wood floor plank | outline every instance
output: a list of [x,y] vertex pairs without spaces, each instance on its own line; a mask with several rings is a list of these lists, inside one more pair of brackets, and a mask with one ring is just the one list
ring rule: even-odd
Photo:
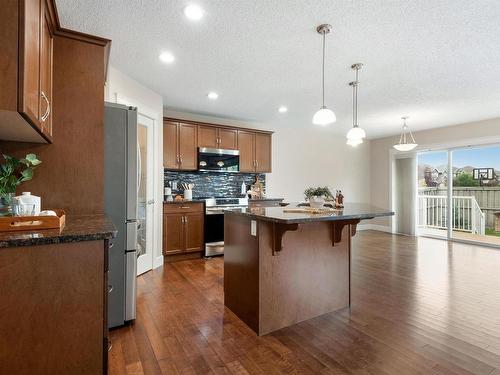
[[114,344],[109,357],[109,374],[242,374],[354,374],[358,375],[377,374],[465,374],[500,375],[500,251],[480,246],[448,243],[442,240],[406,237],[371,231],[361,231],[353,238],[352,265],[352,308],[328,314],[283,329],[259,338],[224,305],[223,284],[223,258],[189,260],[167,264],[138,278],[137,320],[134,324],[112,331],[110,337]]

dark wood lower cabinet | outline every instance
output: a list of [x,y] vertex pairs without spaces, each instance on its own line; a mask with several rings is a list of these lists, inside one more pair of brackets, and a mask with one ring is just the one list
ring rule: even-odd
[[107,243],[101,240],[83,242],[7,248],[0,249],[0,283],[1,287],[0,302],[0,374],[107,374],[108,334],[106,318],[107,314]]
[[201,252],[204,245],[204,203],[174,203],[164,205],[163,226],[163,255],[168,256],[190,253]]

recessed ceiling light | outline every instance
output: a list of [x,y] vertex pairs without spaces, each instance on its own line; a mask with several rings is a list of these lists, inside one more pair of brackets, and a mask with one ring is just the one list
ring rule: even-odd
[[163,52],[159,55],[159,59],[163,62],[169,64],[173,63],[175,59],[174,55],[170,52],[166,51],[167,52]]
[[184,8],[184,13],[187,18],[195,21],[200,20],[203,16],[203,11],[199,6],[195,5],[188,5],[188,6]]
[[288,108],[285,106],[280,106],[278,109],[278,110],[280,113],[284,113],[288,111]]
[[218,94],[215,92],[209,92],[207,96],[208,98],[212,100],[216,100],[218,98]]

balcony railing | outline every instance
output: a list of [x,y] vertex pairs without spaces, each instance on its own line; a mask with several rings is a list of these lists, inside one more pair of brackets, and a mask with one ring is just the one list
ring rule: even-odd
[[[468,232],[474,234],[485,235],[485,217],[474,196],[452,196],[453,207],[452,222],[452,230]],[[447,212],[448,204],[448,197],[439,195],[418,195],[418,226],[421,228],[429,228],[446,230],[448,226]]]

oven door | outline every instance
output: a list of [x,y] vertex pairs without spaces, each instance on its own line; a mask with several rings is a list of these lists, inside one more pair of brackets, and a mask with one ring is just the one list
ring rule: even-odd
[[239,172],[239,150],[230,150],[207,148],[199,148],[198,157],[198,170],[201,171],[232,172]]
[[207,210],[205,217],[205,257],[217,256],[218,255],[223,255],[224,251],[224,215],[223,210],[211,212]]

